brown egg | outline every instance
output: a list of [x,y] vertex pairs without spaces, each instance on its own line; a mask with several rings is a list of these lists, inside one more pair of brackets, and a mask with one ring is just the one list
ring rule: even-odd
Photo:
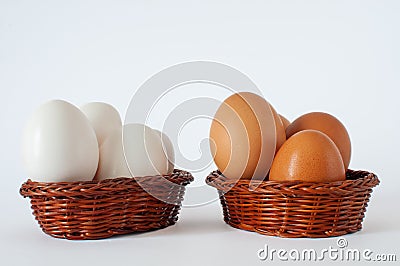
[[325,182],[341,181],[345,180],[345,170],[340,152],[332,140],[325,134],[316,130],[304,130],[295,134],[286,141],[276,155],[269,174],[269,179],[276,181],[290,181]]
[[308,113],[301,116],[294,121],[287,127],[286,132],[287,138],[291,137],[294,134],[302,130],[308,129],[312,129],[320,131],[327,135],[331,138],[338,148],[341,154],[345,168],[347,171],[350,162],[351,152],[351,144],[349,135],[346,129],[342,123],[338,119],[331,115],[326,113],[320,112],[311,112],[313,113]]
[[283,115],[279,114],[281,120],[286,131],[286,128],[290,125],[290,121],[285,117]]
[[210,130],[210,148],[215,162],[219,170],[227,177],[233,179],[243,178],[248,179],[254,178],[259,179],[263,179],[267,174],[270,168],[275,153],[276,143],[275,121],[273,113],[268,102],[263,98],[253,93],[246,92],[237,93],[227,98],[221,105],[217,111],[212,122]]
[[280,117],[271,104],[270,107],[273,113],[275,122],[276,130],[277,141],[276,144],[276,153],[286,140],[286,135],[285,128],[280,118]]

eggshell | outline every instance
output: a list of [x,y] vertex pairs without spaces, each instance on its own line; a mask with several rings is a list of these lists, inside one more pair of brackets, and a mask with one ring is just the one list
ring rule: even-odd
[[243,92],[234,94],[226,99],[221,105],[217,111],[212,122],[210,130],[210,147],[215,163],[220,171],[228,178],[233,179],[243,178],[244,179],[252,179],[250,178],[262,179],[266,176],[270,168],[275,153],[276,143],[276,127],[273,113],[269,104],[265,99],[253,93],[247,92]]
[[60,100],[52,100],[40,106],[32,115],[29,120],[23,133],[22,146],[23,159],[29,178],[36,181],[48,182],[71,181],[87,181],[92,180],[97,169],[99,154],[98,145],[95,133],[86,116],[75,106],[67,102]]
[[320,131],[327,135],[331,138],[338,148],[341,154],[344,164],[346,170],[347,170],[350,162],[351,154],[351,143],[349,135],[346,129],[342,123],[338,119],[331,115],[326,113],[320,112],[311,112],[313,113],[308,113],[301,116],[291,123],[286,130],[286,133],[288,138],[294,134],[302,130],[308,129],[312,129]]
[[168,160],[164,152],[161,138],[151,128],[141,124],[128,124],[123,126],[123,144],[124,152],[128,167],[132,176],[138,177],[142,176],[163,175],[168,174]]
[[279,116],[285,129],[285,131],[290,124],[290,121],[285,117],[283,115],[279,114]]
[[97,139],[100,147],[108,136],[112,132],[116,129],[121,129],[122,125],[121,119],[119,113],[114,107],[109,104],[100,102],[93,102],[85,104],[81,108],[82,112],[87,116],[90,122],[96,133]]
[[311,182],[326,182],[341,181],[345,180],[345,170],[340,152],[332,140],[325,134],[316,130],[304,130],[295,134],[286,141],[276,155],[270,170],[269,179],[276,181],[293,181],[295,180]]
[[164,152],[167,158],[168,162],[168,172],[166,173],[170,174],[173,172],[174,168],[175,157],[173,145],[169,137],[164,133],[155,129],[152,130],[158,135],[162,142]]
[[108,133],[108,137],[104,140],[103,145],[100,146],[99,151],[99,164],[97,172],[94,180],[102,180],[111,178],[126,177],[131,177],[131,174],[127,165],[125,158],[122,141],[122,128],[118,128]]
[[276,130],[276,152],[277,152],[286,140],[286,134],[284,126],[280,118],[280,117],[271,104],[270,107],[273,113],[275,122]]

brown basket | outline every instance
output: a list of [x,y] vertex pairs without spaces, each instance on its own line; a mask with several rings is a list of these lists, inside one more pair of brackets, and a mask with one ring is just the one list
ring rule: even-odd
[[359,171],[347,170],[345,181],[326,183],[297,182],[261,181],[255,186],[253,191],[249,190],[250,180],[239,180],[236,184],[228,180],[218,171],[212,172],[207,178],[206,182],[217,189],[220,197],[225,222],[233,227],[245,230],[252,231],[267,235],[296,238],[301,237],[308,237],[312,238],[338,236],[359,231],[362,227],[362,223],[368,202],[373,188],[380,183],[376,175],[365,171]]
[[[29,180],[21,186],[20,191],[21,196],[30,198],[34,216],[45,233],[57,238],[64,238],[73,240],[98,239],[135,232],[141,232],[164,228],[173,224],[177,221],[181,203],[185,192],[185,185],[189,184],[193,179],[192,175],[188,172],[176,170],[170,175],[140,177],[140,185],[132,178],[120,178],[98,181],[76,182],[58,182],[50,183],[36,182]],[[151,188],[151,195],[157,195],[157,199],[152,196],[141,187]],[[158,199],[167,199],[165,202]]]

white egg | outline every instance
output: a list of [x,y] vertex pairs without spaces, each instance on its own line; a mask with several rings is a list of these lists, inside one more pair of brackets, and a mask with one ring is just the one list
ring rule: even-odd
[[125,159],[122,142],[122,128],[117,128],[119,129],[114,129],[104,141],[99,150],[99,164],[97,172],[94,180],[102,180],[110,178],[125,177],[131,177],[131,175]]
[[163,175],[168,173],[168,161],[163,149],[161,138],[151,128],[141,124],[128,124],[123,126],[123,142],[124,152],[129,169],[132,175],[136,177],[142,176]]
[[24,162],[29,178],[36,181],[50,182],[69,181],[87,181],[92,180],[97,170],[99,154],[98,145],[95,133],[87,117],[75,106],[67,102],[60,100],[52,100],[40,106],[33,114],[29,120],[23,133],[22,146]]
[[93,102],[85,104],[81,108],[82,112],[87,116],[93,127],[95,131],[100,148],[104,141],[108,136],[112,132],[116,129],[121,129],[122,125],[120,116],[117,110],[112,106],[106,103],[98,102]]
[[175,157],[173,145],[169,137],[164,133],[155,129],[153,129],[156,134],[158,135],[162,142],[164,152],[167,158],[168,162],[168,172],[166,173],[170,174],[172,173],[174,169]]

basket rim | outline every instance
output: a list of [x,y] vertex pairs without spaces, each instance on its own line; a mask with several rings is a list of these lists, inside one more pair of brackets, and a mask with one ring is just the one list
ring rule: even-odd
[[[136,177],[124,177],[110,178],[98,181],[94,180],[88,181],[60,182],[40,182],[29,179],[22,184],[19,191],[20,195],[24,197],[43,196],[47,197],[56,196],[62,196],[75,195],[79,192],[84,192],[86,196],[94,196],[108,195],[126,191],[132,189],[136,189],[141,188],[139,183],[135,180],[140,177],[140,181],[148,184],[152,183],[155,185],[169,184],[179,186],[185,186],[194,180],[194,179],[191,173],[180,169],[174,169],[172,174],[148,176]],[[172,183],[164,182],[166,180]]]
[[342,181],[326,182],[289,181],[275,181],[267,180],[250,182],[252,180],[245,180],[241,179],[237,180],[230,180],[223,175],[219,170],[215,170],[208,175],[206,179],[206,183],[221,192],[226,193],[232,189],[238,189],[245,193],[269,193],[292,194],[296,193],[307,194],[346,194],[353,193],[356,191],[363,191],[366,189],[371,189],[381,183],[376,174],[363,170],[354,170],[348,169],[346,173],[346,180]]

